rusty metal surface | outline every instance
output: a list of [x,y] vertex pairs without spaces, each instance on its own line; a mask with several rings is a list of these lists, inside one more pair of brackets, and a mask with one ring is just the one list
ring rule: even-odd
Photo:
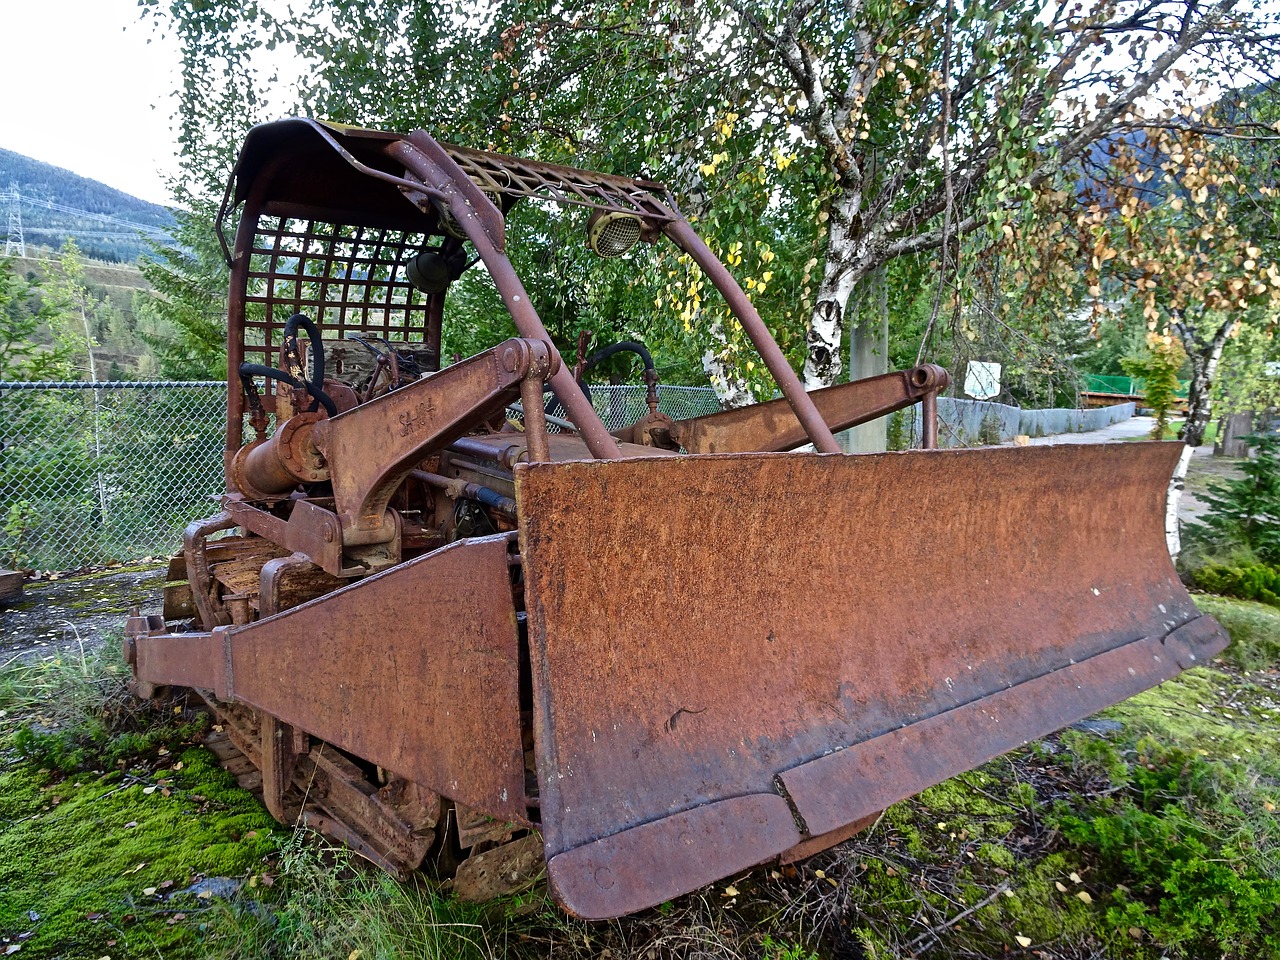
[[525,822],[524,771],[518,702],[518,643],[508,561],[507,536],[460,542],[246,627],[222,627],[213,633],[140,637],[136,641],[139,679],[215,689],[220,698],[241,701],[424,786],[497,817]]
[[[719,453],[787,451],[810,441],[786,399],[778,399],[675,422],[671,430],[672,437],[690,453]],[[950,378],[940,366],[929,365],[815,390],[809,396],[828,428],[837,432],[913,405],[926,395],[946,388]]]
[[[521,433],[495,433],[469,436],[451,445],[450,449],[479,460],[486,460],[509,470],[517,463],[528,461],[525,435]],[[578,461],[591,459],[590,451],[582,439],[571,434],[547,434],[547,455],[552,462]],[[622,458],[639,458],[672,457],[678,454],[660,448],[624,442],[617,444]]]
[[650,907],[730,874],[757,865],[794,847],[801,839],[787,802],[775,793],[731,797],[655,821],[639,824],[623,831],[554,855],[548,850],[548,880],[557,900],[574,915],[587,919],[604,919]]
[[[1073,721],[1091,704],[1110,703],[1166,676],[1168,663],[1134,681],[1123,658],[1107,661],[1089,694],[1063,690],[1028,720],[1020,712],[1060,681],[1031,681],[1149,637],[1158,641],[1198,616],[1163,545],[1164,491],[1179,449],[1175,443],[916,452],[850,457],[775,454],[521,465],[516,474],[534,686],[540,800],[549,857],[727,798],[773,792],[774,777],[809,761],[999,694],[1015,728],[1004,733],[1008,744]],[[931,743],[938,778],[967,769],[970,729],[942,724]],[[887,769],[876,777],[874,809],[914,792],[920,778]],[[682,890],[697,886],[699,854],[653,867]],[[744,832],[741,863],[764,858]],[[822,820],[814,803],[812,835],[840,826]],[[855,793],[868,785],[842,781],[844,792]]]
[[557,368],[558,356],[548,341],[512,339],[425,379],[315,425],[312,434],[330,468],[343,545],[383,542],[385,507],[402,481],[429,452],[461,436],[502,409],[519,394],[521,382],[530,377],[537,380],[539,397],[542,379]]
[[[782,772],[780,778],[809,829],[821,833],[874,814],[907,795],[913,794],[1086,716],[1178,674],[1181,669],[1171,651],[1160,639],[1153,637],[1131,643],[921,721]],[[1224,633],[1215,651],[1220,651],[1227,641]]]

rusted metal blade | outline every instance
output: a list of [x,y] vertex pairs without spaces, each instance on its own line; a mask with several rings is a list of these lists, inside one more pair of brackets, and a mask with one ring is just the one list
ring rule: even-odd
[[316,737],[448,797],[503,819],[528,822],[520,723],[518,634],[508,559],[508,535],[460,542],[248,626],[219,628],[211,634],[145,635],[133,638],[138,677],[153,683],[172,683],[214,689],[220,699],[248,703]]
[[1128,444],[917,452],[853,457],[774,454],[520,465],[516,472],[531,652],[542,823],[553,888],[569,911],[604,918],[642,908],[769,858],[1164,679],[1226,643],[1220,627],[1197,612],[1168,560],[1163,531],[1165,493],[1178,445]]

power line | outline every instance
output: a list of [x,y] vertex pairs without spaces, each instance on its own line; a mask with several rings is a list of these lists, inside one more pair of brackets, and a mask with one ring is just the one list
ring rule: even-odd
[[20,197],[18,186],[15,182],[10,184],[10,191],[6,198],[10,200],[8,231],[4,255],[7,257],[14,253],[25,258],[26,252],[20,208]]
[[52,201],[22,195],[16,183],[11,185],[8,197],[12,204],[12,209],[17,209],[20,204],[64,213],[78,217],[124,228],[146,234],[156,238],[169,239],[169,232],[164,228],[137,222],[107,214],[95,213]]

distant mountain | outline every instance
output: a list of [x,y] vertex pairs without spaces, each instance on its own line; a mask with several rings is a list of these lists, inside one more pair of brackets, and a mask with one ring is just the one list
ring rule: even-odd
[[70,235],[87,257],[113,262],[132,262],[148,247],[141,235],[164,240],[174,224],[170,209],[148,202],[104,184],[8,150],[0,150],[0,236],[7,245],[16,222],[14,212],[20,213],[22,234],[29,253],[32,247],[59,248]]

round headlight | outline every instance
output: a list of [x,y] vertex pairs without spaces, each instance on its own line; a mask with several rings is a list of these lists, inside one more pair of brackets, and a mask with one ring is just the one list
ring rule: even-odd
[[624,254],[640,240],[642,229],[642,220],[633,214],[618,211],[596,210],[588,220],[588,241],[590,249],[601,257],[612,258]]

